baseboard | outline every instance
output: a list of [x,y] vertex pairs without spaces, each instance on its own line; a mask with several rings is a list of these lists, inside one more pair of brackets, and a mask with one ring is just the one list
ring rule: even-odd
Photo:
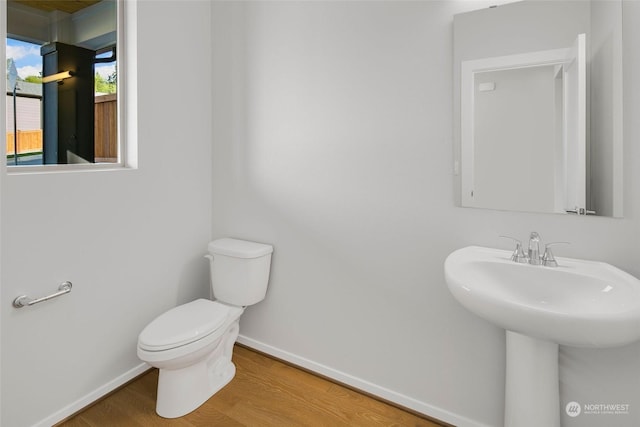
[[101,398],[150,369],[149,365],[145,363],[141,364],[119,376],[65,407],[44,419],[33,425],[33,427],[49,427],[54,425],[77,413],[81,410],[89,406]]
[[237,338],[238,343],[294,365],[315,373],[363,392],[437,420],[459,427],[490,427],[490,426],[426,403],[386,388],[310,360],[242,335]]

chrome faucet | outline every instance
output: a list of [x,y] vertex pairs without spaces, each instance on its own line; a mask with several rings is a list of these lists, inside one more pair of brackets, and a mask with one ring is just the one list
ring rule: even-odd
[[532,265],[542,265],[546,267],[557,267],[558,264],[550,247],[559,244],[569,244],[569,242],[555,242],[547,243],[543,254],[540,253],[540,248],[541,242],[540,235],[536,232],[531,232],[528,246],[528,250],[526,254],[523,252],[521,241],[513,237],[502,235],[498,237],[507,238],[512,240],[516,243],[516,247],[510,258],[513,261],[519,263],[528,263]]
[[540,253],[540,235],[536,232],[531,232],[530,237],[528,248],[528,260],[529,264],[534,265],[541,265],[542,261]]

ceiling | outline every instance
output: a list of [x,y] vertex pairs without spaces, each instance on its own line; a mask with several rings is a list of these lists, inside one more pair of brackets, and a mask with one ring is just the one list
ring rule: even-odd
[[100,2],[100,0],[68,0],[64,1],[50,0],[12,0],[13,2],[48,12],[56,10],[62,11],[68,13],[73,13],[92,5]]

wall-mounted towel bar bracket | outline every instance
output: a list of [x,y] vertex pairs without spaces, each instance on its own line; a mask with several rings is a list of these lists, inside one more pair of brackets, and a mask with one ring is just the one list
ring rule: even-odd
[[35,299],[30,298],[25,295],[21,295],[14,299],[13,304],[14,308],[21,308],[27,306],[29,306],[55,298],[70,292],[72,288],[72,283],[68,281],[64,281],[58,288],[58,292],[47,296]]

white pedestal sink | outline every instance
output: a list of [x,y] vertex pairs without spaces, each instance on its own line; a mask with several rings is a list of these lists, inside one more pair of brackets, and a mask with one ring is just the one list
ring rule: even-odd
[[640,280],[606,263],[557,257],[558,267],[533,266],[510,261],[511,251],[471,246],[456,250],[445,261],[445,277],[451,293],[468,310],[506,330],[506,346],[505,427],[560,427],[560,415],[558,373],[558,345],[582,347],[611,347],[625,345],[640,339]]

